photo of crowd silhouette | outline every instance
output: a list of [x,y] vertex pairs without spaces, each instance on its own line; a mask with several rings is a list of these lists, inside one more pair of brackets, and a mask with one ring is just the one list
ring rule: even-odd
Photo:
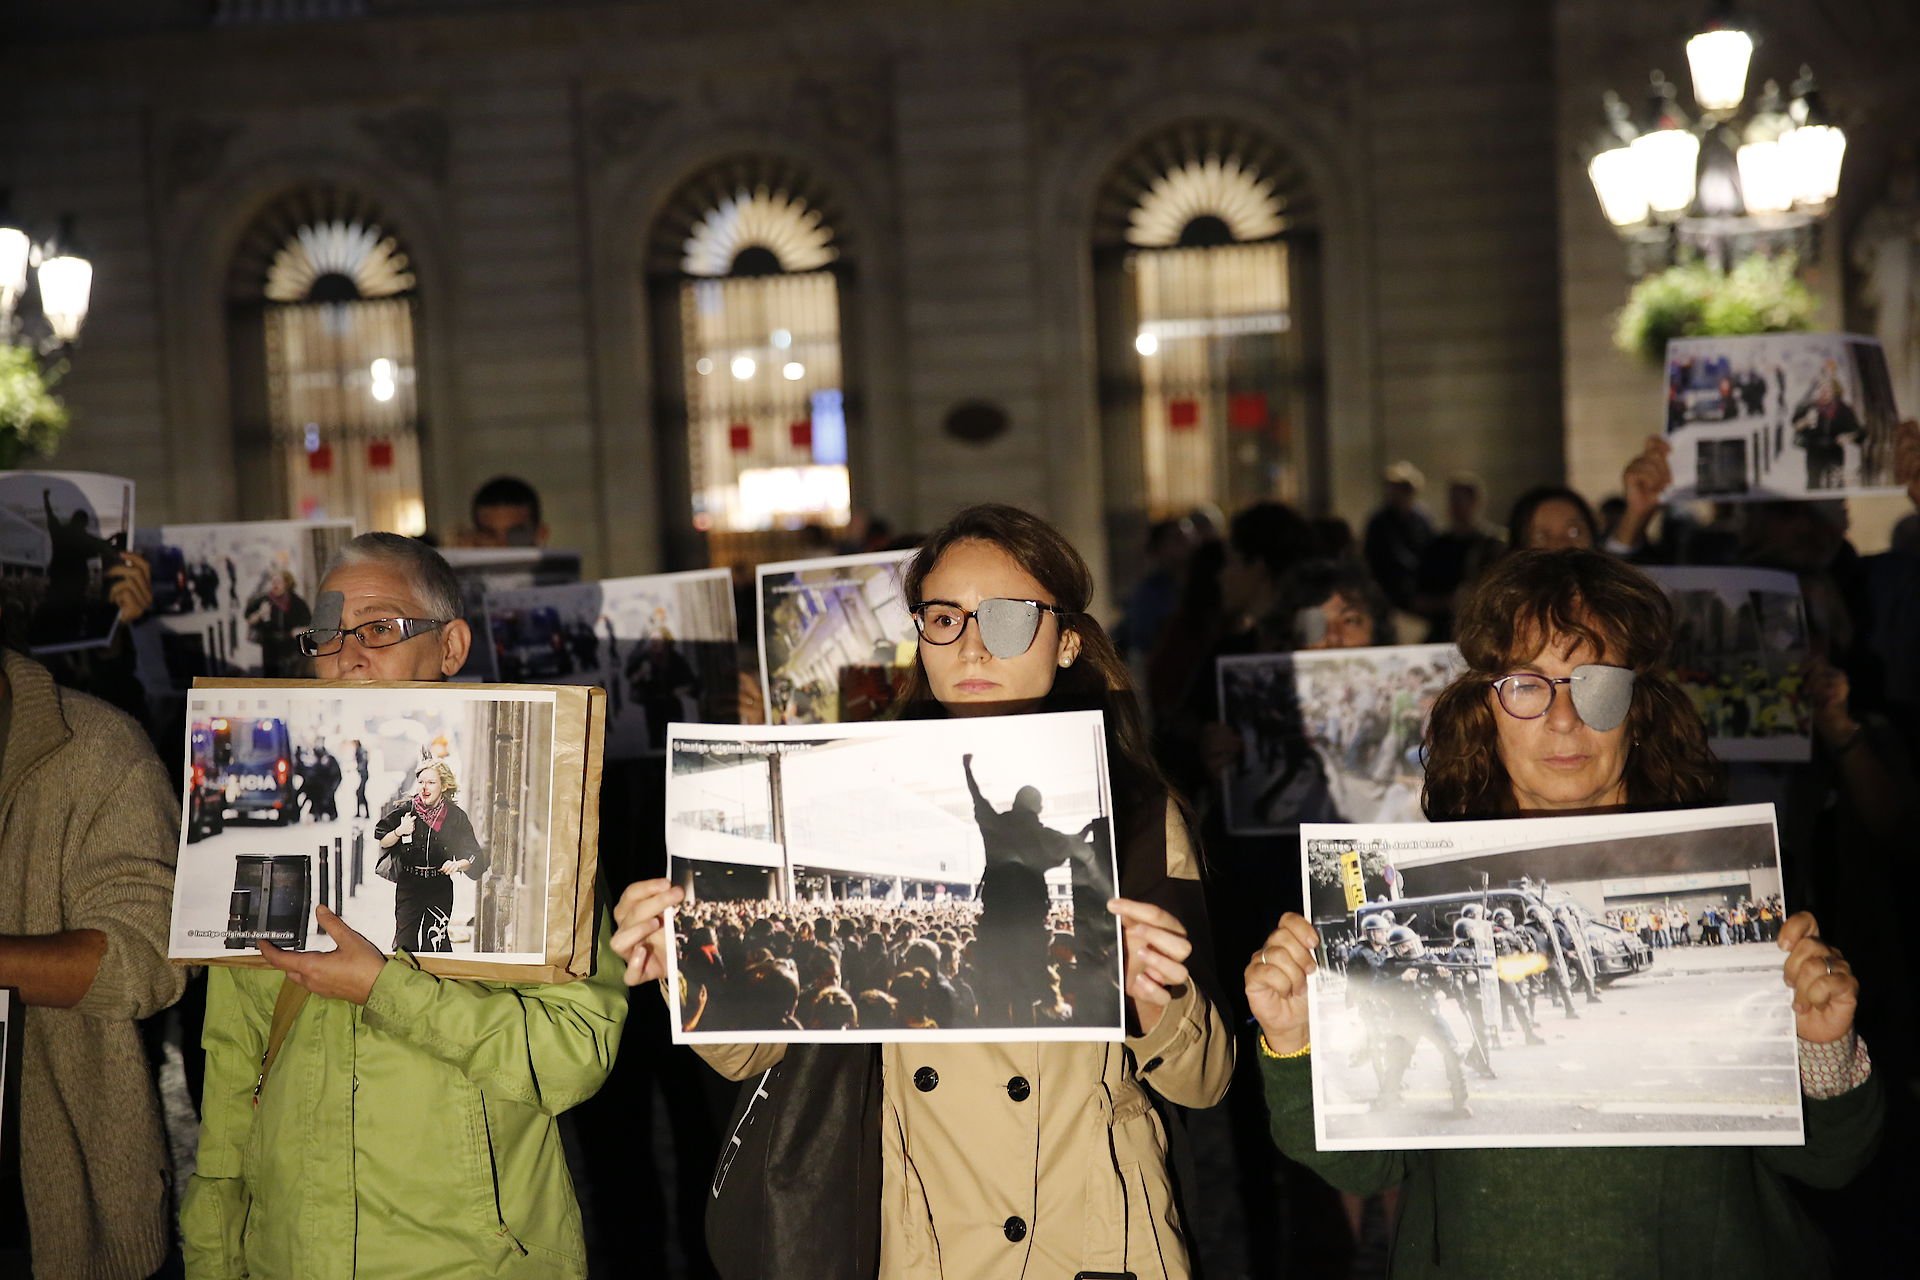
[[485,597],[486,622],[499,681],[598,685],[608,690],[607,757],[629,759],[664,753],[669,722],[737,721],[739,667],[731,574],[723,569],[556,585],[489,589]]
[[158,631],[167,687],[184,692],[196,676],[297,678],[307,673],[308,661],[298,651],[296,635],[311,625],[313,593],[333,553],[354,534],[350,521],[170,525],[135,531],[135,547],[151,567],[154,600],[151,616]]
[[1753,500],[1779,498],[1833,498],[1895,490],[1893,435],[1898,419],[1886,356],[1877,340],[1852,335],[1795,333],[1717,338],[1678,338],[1668,344],[1665,431],[1672,445],[1673,499]]
[[669,873],[688,895],[675,914],[672,960],[673,1034],[678,1042],[1119,1039],[1124,1033],[1118,930],[1106,907],[1117,885],[1102,717],[1096,712],[1018,717],[885,722],[812,729],[676,725],[670,742],[667,802]]
[[1808,622],[1798,578],[1790,572],[1736,567],[1648,567],[1647,572],[1669,596],[1675,612],[1673,669],[1707,727],[1712,751],[1724,761],[1806,761],[1812,757],[1812,712],[1804,692],[1809,658]]
[[1423,769],[1418,749],[1434,699],[1462,666],[1457,650],[1451,645],[1422,645],[1221,657],[1216,665],[1221,719],[1242,741],[1223,778],[1227,827],[1234,834],[1284,833],[1307,821],[1406,821],[1418,818]]
[[1321,1149],[1607,1145],[1798,1145],[1803,1141],[1793,1018],[1773,939],[1785,917],[1773,807],[1764,805],[1657,813],[1432,824],[1304,825],[1301,832],[1303,889],[1323,945],[1309,987],[1316,1126]]
[[858,722],[876,718],[892,700],[894,689],[911,664],[918,637],[902,593],[900,572],[911,551],[891,551],[812,560],[767,564],[757,567],[758,628],[768,724],[797,725]]
[[514,964],[544,964],[556,698],[552,691],[479,691],[451,685],[408,690],[280,686],[194,689],[187,697],[186,781],[169,957],[204,962],[253,953],[261,939],[289,948],[331,949],[313,914],[322,902],[383,950],[474,957]]
[[0,622],[7,644],[39,654],[103,646],[111,642],[119,627],[119,610],[110,599],[111,573],[130,546],[134,513],[134,484],[122,478],[89,472],[0,472]]

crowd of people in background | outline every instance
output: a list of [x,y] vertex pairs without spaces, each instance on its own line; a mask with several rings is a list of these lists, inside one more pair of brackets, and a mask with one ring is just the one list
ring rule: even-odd
[[[976,949],[980,903],[960,900],[884,901],[856,899],[814,903],[702,899],[676,914],[683,989],[683,1026],[688,1032],[954,1029],[1009,1023],[983,1018],[980,997],[982,956]],[[1062,901],[1050,908],[1051,942],[1038,983],[1045,993],[1018,1024],[1038,1027],[1112,1024],[1117,1008],[1116,968],[1076,946],[1070,903]]]
[[[1532,489],[1513,502],[1504,534],[1484,517],[1484,485],[1466,473],[1447,480],[1444,522],[1420,505],[1426,479],[1408,463],[1386,469],[1381,505],[1361,527],[1265,501],[1231,515],[1198,510],[1150,529],[1139,578],[1124,600],[1111,690],[1127,691],[1121,657],[1138,679],[1152,750],[1139,767],[1166,777],[1173,811],[1190,815],[1204,859],[1205,930],[1194,930],[1196,972],[1237,972],[1284,912],[1301,907],[1296,858],[1272,837],[1231,836],[1222,828],[1217,782],[1223,762],[1214,669],[1222,655],[1450,639],[1477,582],[1517,549],[1600,549],[1628,562],[1767,566],[1799,575],[1814,644],[1802,692],[1812,714],[1814,757],[1804,764],[1734,764],[1726,770],[1730,798],[1776,804],[1784,881],[1780,893],[1696,909],[1677,900],[1618,908],[1606,919],[1654,947],[1780,942],[1791,910],[1816,909],[1827,936],[1846,940],[1848,965],[1873,983],[1874,1001],[1860,1005],[1859,1024],[1881,1063],[1911,1075],[1916,1010],[1899,935],[1881,927],[1884,887],[1904,879],[1896,851],[1910,848],[1920,734],[1920,511],[1905,518],[1886,552],[1861,556],[1848,540],[1844,504],[1829,502],[1722,503],[1709,513],[1663,507],[1667,446],[1656,440],[1624,467],[1621,494],[1598,507],[1562,485]],[[693,1030],[776,1027],[797,1032],[980,1026],[981,936],[977,901],[712,902],[689,903],[676,920]],[[1297,1195],[1309,1183],[1274,1150],[1261,1101],[1258,1054],[1242,1051],[1229,1106],[1252,1274],[1271,1274],[1274,1170]],[[1119,965],[1078,945],[1070,910],[1049,906],[1047,959],[1030,1026],[1110,1023]],[[524,482],[499,481],[482,493],[467,542],[529,546],[545,539],[537,497]],[[593,1000],[599,1047],[580,1063],[556,1111],[592,1097],[610,1064],[624,1008],[615,992],[540,988],[543,1000]],[[120,649],[49,657],[51,679],[136,711]],[[160,962],[135,985],[119,972],[108,1016],[127,1026],[177,997],[179,986]],[[335,814],[342,762],[321,753],[301,764],[310,815]],[[230,1068],[244,1057],[256,1073],[272,991],[246,1005],[258,1026],[246,1042],[217,1040]],[[12,656],[5,670],[20,715],[58,696]],[[129,624],[151,606],[151,588],[121,580],[145,567],[126,555],[112,601]],[[1904,423],[1895,442],[1909,494],[1920,507],[1920,427]],[[1573,1018],[1580,966],[1569,965],[1535,991]],[[144,1222],[120,1229],[134,1257],[158,1263],[164,1236]],[[86,998],[86,980],[28,988],[27,1002],[69,1006]],[[1250,998],[1229,984],[1212,992],[1230,1026],[1247,1024]],[[49,1219],[43,1239],[82,1257],[90,1246]],[[62,974],[91,975],[101,955],[61,952]],[[913,542],[875,519],[859,544]],[[431,653],[419,679],[458,668],[452,651]],[[549,1082],[530,1078],[523,1060],[510,1086],[538,1098]],[[203,1146],[201,1175],[231,1182],[241,1169],[209,1162]],[[1556,923],[1516,921],[1545,950]],[[371,976],[342,997],[378,1007]],[[356,745],[357,812],[365,811],[366,764]],[[27,857],[10,814],[6,848],[16,863]],[[162,902],[149,891],[147,926],[164,929]],[[1186,1092],[1204,1106],[1219,1097],[1211,1081]],[[1381,939],[1404,967],[1417,948]],[[157,795],[157,768],[142,768],[139,783]],[[100,1054],[126,1056],[117,1031]],[[419,981],[409,999],[431,1000],[431,983]],[[236,1205],[220,1201],[217,1211],[230,1226]],[[1474,1064],[1456,1045],[1456,1069]],[[1834,1210],[1850,1230],[1862,1219]],[[76,1130],[73,1144],[103,1141]]]
[[1757,901],[1744,897],[1728,902],[1708,902],[1694,915],[1687,903],[1670,901],[1612,909],[1604,915],[1608,923],[1640,938],[1649,947],[1725,946],[1741,943],[1762,943],[1776,940],[1787,915],[1780,894],[1772,894]]

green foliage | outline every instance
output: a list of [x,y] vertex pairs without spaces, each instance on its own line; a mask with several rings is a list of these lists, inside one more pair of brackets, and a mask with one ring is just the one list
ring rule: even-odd
[[1817,301],[1797,276],[1798,259],[1792,254],[1773,257],[1748,256],[1725,274],[1704,261],[1683,262],[1636,284],[1616,321],[1614,340],[1619,350],[1664,363],[1667,342],[1674,337],[1723,336],[1807,330],[1813,325]]
[[63,371],[61,367],[44,373],[34,352],[29,347],[0,343],[0,470],[16,468],[33,459],[48,456],[54,451],[69,422],[65,405],[51,391]]

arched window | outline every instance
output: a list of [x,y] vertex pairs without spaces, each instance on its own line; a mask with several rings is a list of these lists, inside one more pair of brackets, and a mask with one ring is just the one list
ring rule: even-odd
[[1230,123],[1193,121],[1166,128],[1141,144],[1111,172],[1101,192],[1094,231],[1106,446],[1132,474],[1118,491],[1131,510],[1114,511],[1118,564],[1136,559],[1142,523],[1212,504],[1228,512],[1266,498],[1312,504],[1314,456],[1323,443],[1318,304],[1318,243],[1311,198],[1300,175],[1280,148],[1250,130]]
[[237,463],[243,516],[250,518],[352,518],[358,528],[424,532],[415,351],[415,286],[408,255],[377,208],[351,191],[318,186],[283,197],[258,218],[240,243],[229,279]]
[[[838,529],[850,519],[846,394],[843,376],[841,313],[842,248],[826,197],[799,172],[775,161],[751,156],[715,164],[683,185],[654,227],[649,254],[662,430],[672,436],[667,480],[684,482],[686,508],[668,526],[675,559],[727,564],[763,558],[793,544],[807,525]],[[704,538],[704,558],[691,548]]]

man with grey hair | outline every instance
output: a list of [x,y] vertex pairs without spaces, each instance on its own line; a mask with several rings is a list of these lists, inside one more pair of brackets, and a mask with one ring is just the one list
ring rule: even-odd
[[[579,1211],[563,1155],[556,1117],[599,1091],[612,1065],[626,1011],[623,963],[607,946],[610,924],[603,918],[594,975],[559,985],[437,978],[402,950],[390,958],[321,904],[316,916],[335,948],[293,953],[261,943],[273,970],[211,969],[205,1035],[207,1066],[199,1160],[181,1215],[189,1278],[341,1280],[354,1276],[583,1277],[587,1271]],[[452,569],[431,547],[397,535],[371,532],[346,544],[321,583],[313,628],[300,637],[320,679],[443,680],[460,669],[471,642]],[[275,1033],[284,1037],[271,1064],[262,1065]]]

